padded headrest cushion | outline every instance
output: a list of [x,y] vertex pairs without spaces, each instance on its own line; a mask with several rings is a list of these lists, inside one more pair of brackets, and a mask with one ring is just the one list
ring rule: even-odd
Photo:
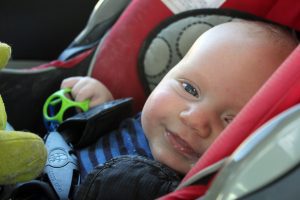
[[175,66],[184,56],[192,45],[201,34],[216,25],[226,22],[231,21],[233,18],[223,11],[222,10],[208,9],[203,9],[199,10],[195,10],[182,13],[174,16],[161,23],[149,36],[145,42],[143,47],[140,52],[139,65],[140,75],[144,83],[145,89],[149,94],[171,68]]
[[140,76],[146,91],[149,94],[169,70],[179,62],[187,52],[192,45],[200,35],[209,29],[217,25],[237,19],[256,20],[264,20],[255,16],[237,11],[225,9],[194,9],[196,10],[187,11],[173,16],[164,21],[150,33],[143,46],[140,51],[139,62],[139,66]]

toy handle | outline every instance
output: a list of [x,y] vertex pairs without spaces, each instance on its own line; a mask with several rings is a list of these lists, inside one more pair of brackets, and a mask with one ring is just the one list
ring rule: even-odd
[[[64,115],[68,109],[73,108],[78,108],[82,110],[84,112],[88,110],[89,106],[90,100],[86,100],[81,102],[77,102],[67,97],[66,94],[71,93],[71,89],[69,88],[64,88],[54,93],[48,97],[43,107],[43,115],[45,119],[46,120],[51,121],[55,121],[59,123],[62,123]],[[59,107],[58,112],[55,113],[55,108]],[[51,113],[48,112],[50,111]]]

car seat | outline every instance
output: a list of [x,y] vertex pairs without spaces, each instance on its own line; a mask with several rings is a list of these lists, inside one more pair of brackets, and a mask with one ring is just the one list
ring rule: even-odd
[[[9,118],[10,124],[16,129],[27,129],[40,135],[44,135],[46,130],[45,130],[42,118],[42,106],[48,96],[58,89],[61,81],[66,77],[80,75],[87,75],[89,67],[91,62],[97,45],[103,36],[116,20],[128,4],[129,4],[130,0],[122,0],[117,2],[106,0],[102,0],[98,2],[93,11],[86,26],[70,45],[62,52],[58,59],[38,66],[32,66],[28,67],[25,63],[26,68],[19,66],[17,68],[11,65],[0,73],[0,78],[3,82],[0,87],[0,91],[6,104],[7,113],[10,117]],[[26,118],[21,114],[19,113],[26,113]],[[31,63],[34,61],[30,60],[27,62]]]
[[[179,40],[175,43],[165,42],[164,38],[170,34],[166,28],[163,32],[161,28],[171,23],[167,21],[161,24],[162,21],[174,15],[165,3],[169,1],[149,0],[140,1],[133,0],[127,7],[95,50],[94,47],[64,61],[57,61],[30,69],[29,73],[24,71],[12,72],[8,70],[0,73],[2,80],[8,80],[13,75],[21,78],[27,76],[35,80],[31,82],[25,82],[27,87],[33,84],[36,88],[43,83],[52,88],[46,91],[37,90],[38,97],[30,97],[26,102],[44,102],[47,95],[57,89],[62,78],[69,76],[87,74],[99,79],[107,85],[116,98],[131,96],[136,100],[136,110],[140,109],[147,95],[159,80],[165,70],[154,68],[154,72],[147,70],[151,67],[160,62],[169,69],[183,56],[192,40],[196,38],[200,32],[206,30],[192,25],[203,24],[208,28],[212,23],[204,24],[202,18],[211,18],[211,14],[226,16],[220,21],[212,18],[216,24],[230,20],[232,13],[240,17],[250,19],[262,18],[300,30],[299,15],[300,7],[299,3],[291,0],[287,1],[282,0],[272,1],[243,1],[233,0],[221,1],[215,5],[205,4],[200,11],[191,11],[187,14],[176,14],[177,19],[183,19],[189,16],[202,14],[201,22],[191,18],[186,29],[193,28],[197,30],[195,35],[188,31],[182,31],[180,39],[185,38],[184,43]],[[193,199],[203,196],[208,189],[213,176],[205,176],[205,181],[196,179],[196,184],[190,185],[194,176],[208,167],[217,164],[232,153],[254,130],[276,115],[299,102],[298,87],[299,74],[296,63],[299,59],[300,51],[298,47],[246,106],[234,121],[211,146],[191,171],[184,178],[178,190],[161,198],[164,199]],[[15,107],[28,93],[17,90],[23,84],[19,82],[13,91],[6,88],[0,90],[8,107],[8,114],[14,120],[16,125],[31,128],[38,124],[37,121],[20,124],[17,122],[24,120],[19,117],[20,112],[16,112]],[[167,57],[177,55],[174,61],[166,60],[163,55],[153,65],[153,51],[148,49],[157,48],[167,48]],[[55,76],[55,81],[49,83],[50,75]],[[148,36],[153,39],[143,43]],[[169,49],[174,50],[173,54],[168,55]],[[144,50],[140,53],[141,46],[149,50]],[[158,24],[160,27],[151,32]],[[33,110],[40,108],[36,104]],[[14,83],[16,79],[12,79],[10,84]],[[211,11],[211,7],[219,8]],[[136,67],[142,65],[142,70]],[[168,44],[177,44],[172,47]],[[283,17],[281,13],[287,13]],[[173,39],[179,39],[175,35]]]

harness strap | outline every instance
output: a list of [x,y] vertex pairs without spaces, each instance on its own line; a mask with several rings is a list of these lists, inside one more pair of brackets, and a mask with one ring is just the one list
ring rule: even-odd
[[75,152],[70,144],[66,142],[60,133],[53,131],[55,132],[50,132],[47,136],[45,140],[45,144],[47,148],[48,152],[48,159],[46,165],[44,169],[44,176],[48,178],[50,185],[54,188],[60,200],[66,200],[70,198],[74,192],[74,188],[80,184],[80,175],[77,157],[75,156]]

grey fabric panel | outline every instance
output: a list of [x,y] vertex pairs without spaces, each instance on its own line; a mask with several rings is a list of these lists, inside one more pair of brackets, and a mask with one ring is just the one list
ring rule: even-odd
[[196,16],[191,16],[175,21],[167,26],[163,29],[154,37],[145,53],[145,58],[143,62],[144,71],[147,83],[151,91],[152,91],[165,74],[180,61],[187,52],[197,38],[203,33],[207,30],[216,25],[227,22],[232,20],[232,18],[227,16],[217,15],[198,15]]

